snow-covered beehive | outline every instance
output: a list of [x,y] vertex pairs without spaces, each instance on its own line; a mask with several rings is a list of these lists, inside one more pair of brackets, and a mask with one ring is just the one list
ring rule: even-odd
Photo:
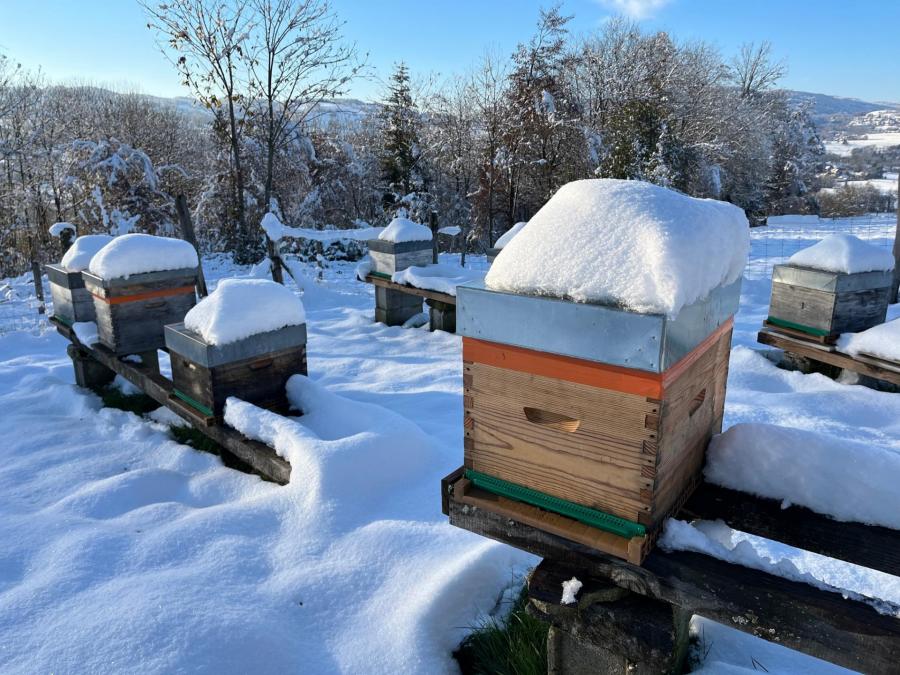
[[524,222],[519,222],[514,225],[497,240],[493,247],[487,249],[486,253],[487,261],[491,265],[493,262],[503,249],[524,227],[528,223]]
[[77,238],[71,247],[67,250],[59,264],[48,264],[44,266],[49,280],[53,305],[54,317],[69,326],[76,322],[89,322],[95,320],[93,297],[85,286],[81,272],[88,267],[93,256],[113,238],[107,235],[86,235]]
[[282,411],[287,410],[286,383],[293,374],[307,374],[305,313],[301,300],[285,287],[272,281],[231,279],[220,282],[216,290],[187,313],[184,322],[165,327],[166,346],[171,357],[174,394],[200,412],[209,416],[221,416],[227,398],[233,396],[260,406]]
[[[638,181],[586,180],[565,185],[506,247],[493,265],[484,285],[458,287],[458,332],[463,335],[466,476],[471,494],[486,490],[570,517],[570,537],[637,563],[644,558],[663,520],[687,497],[699,477],[707,442],[721,427],[732,326],[740,295],[740,278],[749,247],[748,223],[741,209],[721,202],[697,199]],[[584,537],[584,522],[608,532]]]
[[842,333],[859,332],[884,322],[888,306],[894,261],[891,253],[847,234],[836,234],[794,254],[787,263],[773,267],[772,290],[768,322],[771,326],[797,332],[828,342],[834,342]]
[[93,297],[99,341],[116,354],[136,354],[161,349],[165,344],[163,327],[167,324],[179,322],[196,303],[196,288],[199,261],[195,249],[188,243],[180,240],[141,234],[127,234],[114,239],[92,257],[88,270],[82,272],[84,284]]
[[432,262],[432,234],[429,228],[402,217],[397,217],[381,232],[378,238],[368,241],[369,256],[372,262],[372,273],[389,276],[408,267],[428,265]]

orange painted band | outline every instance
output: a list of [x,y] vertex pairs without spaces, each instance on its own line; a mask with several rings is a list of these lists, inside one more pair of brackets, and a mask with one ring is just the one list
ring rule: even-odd
[[699,345],[665,372],[660,374],[606,364],[465,337],[463,339],[463,360],[577,383],[661,400],[667,386],[690,366],[726,332],[732,328],[732,318],[719,327]]
[[165,289],[130,295],[107,298],[92,294],[96,298],[109,304],[119,304],[131,302],[135,302],[149,299],[179,295],[195,292],[195,286],[187,286],[171,289]]

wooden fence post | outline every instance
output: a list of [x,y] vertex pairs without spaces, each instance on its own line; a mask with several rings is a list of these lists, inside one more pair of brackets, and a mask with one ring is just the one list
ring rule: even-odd
[[39,314],[45,314],[45,303],[42,283],[40,263],[36,260],[32,260],[31,264],[34,284],[36,295],[39,302],[38,309]]
[[897,219],[895,234],[895,239],[893,245],[893,252],[895,263],[893,274],[893,279],[890,302],[894,303],[898,302],[898,288],[900,288],[900,172],[898,172]]
[[430,227],[432,234],[432,259],[434,265],[438,263],[439,244],[438,237],[438,215],[436,211],[431,211],[429,220]]
[[185,196],[180,193],[176,198],[175,205],[182,231],[183,238],[195,248],[198,256],[198,293],[201,298],[206,297],[208,293],[202,266],[202,260],[200,256],[200,252]]

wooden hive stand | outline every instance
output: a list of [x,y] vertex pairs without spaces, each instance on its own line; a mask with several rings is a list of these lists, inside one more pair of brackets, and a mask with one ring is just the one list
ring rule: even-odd
[[[638,566],[591,543],[583,543],[522,512],[506,511],[459,497],[466,468],[462,467],[441,481],[441,505],[451,524],[529,552],[543,559],[529,581],[530,612],[552,624],[549,648],[549,672],[636,675],[681,671],[687,620],[695,614],[841,666],[866,673],[896,673],[900,655],[900,607],[878,609],[869,602],[691,552],[654,549]],[[900,532],[882,527],[837,521],[804,508],[702,483],[676,515],[681,519],[722,520],[732,528],[826,556],[900,577]],[[563,605],[561,581],[574,577],[585,583],[574,605]]]

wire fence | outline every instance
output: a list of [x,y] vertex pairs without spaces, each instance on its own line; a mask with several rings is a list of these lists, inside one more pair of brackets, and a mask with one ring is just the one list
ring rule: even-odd
[[[784,262],[793,254],[832,234],[850,233],[874,245],[892,250],[897,222],[895,214],[871,214],[866,216],[830,220],[811,216],[782,216],[770,218],[767,226],[750,229],[751,248],[744,275],[750,279],[769,278],[775,265]],[[0,336],[20,331],[40,334],[52,329],[46,317],[53,313],[45,280],[45,294],[47,298],[46,314],[40,314],[31,274],[0,280]],[[466,254],[465,268],[486,273],[490,266],[485,255]],[[442,253],[439,258],[442,263],[459,265],[461,261],[460,253]]]

